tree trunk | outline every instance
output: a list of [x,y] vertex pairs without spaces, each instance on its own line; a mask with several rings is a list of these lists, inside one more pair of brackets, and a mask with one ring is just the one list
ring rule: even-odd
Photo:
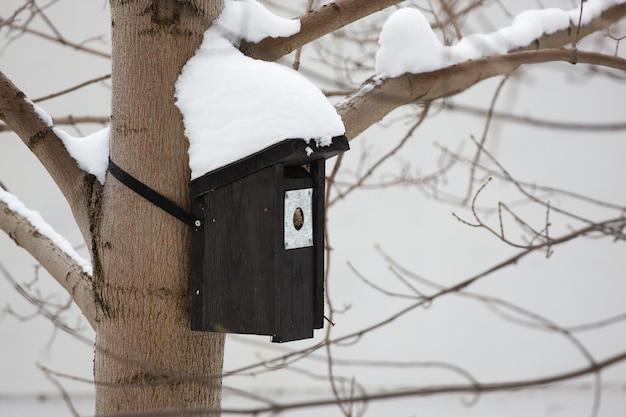
[[[95,355],[96,413],[102,415],[139,411],[178,409],[173,415],[183,414],[181,408],[212,408],[220,406],[224,338],[220,334],[191,332],[189,323],[188,292],[190,227],[150,203],[108,175],[103,192],[91,205],[96,208],[92,218],[94,278],[94,289],[98,306],[96,351]],[[174,103],[174,85],[182,67],[199,45],[204,31],[220,12],[222,1],[147,0],[137,1],[111,0],[112,26],[112,84],[111,159],[124,170],[186,209],[190,207],[188,153],[181,115]]]

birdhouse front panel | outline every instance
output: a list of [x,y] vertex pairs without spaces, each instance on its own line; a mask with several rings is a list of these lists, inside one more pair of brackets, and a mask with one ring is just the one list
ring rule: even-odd
[[192,328],[225,332],[271,334],[273,326],[271,322],[276,251],[282,244],[274,230],[283,225],[276,223],[276,212],[282,202],[277,194],[276,167],[272,166],[205,194],[200,204],[204,227],[202,235],[197,237],[202,239],[202,276],[208,278],[197,285],[196,294],[192,294],[192,300],[201,301],[195,305],[202,309],[193,317]]

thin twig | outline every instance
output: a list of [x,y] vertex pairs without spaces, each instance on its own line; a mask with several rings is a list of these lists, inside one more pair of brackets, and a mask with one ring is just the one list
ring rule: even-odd
[[63,95],[77,90],[86,86],[106,80],[111,78],[111,73],[103,76],[92,79],[79,84],[49,95],[31,100],[36,103],[42,102],[50,99],[58,97]]

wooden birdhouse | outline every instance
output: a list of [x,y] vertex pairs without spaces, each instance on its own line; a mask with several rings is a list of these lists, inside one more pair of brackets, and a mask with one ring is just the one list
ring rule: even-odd
[[349,149],[345,136],[334,137],[331,146],[317,148],[312,140],[310,144],[300,139],[290,139],[269,147],[264,150],[193,180],[191,184],[192,214],[202,221],[203,226],[192,234],[192,267],[190,283],[191,303],[191,326],[192,330],[267,335],[271,336],[273,342],[283,342],[313,337],[313,330],[323,328],[324,290],[324,226],[325,160]]

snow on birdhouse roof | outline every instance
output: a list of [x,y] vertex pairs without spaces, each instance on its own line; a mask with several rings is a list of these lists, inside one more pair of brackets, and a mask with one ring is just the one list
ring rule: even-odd
[[176,103],[182,113],[185,126],[185,133],[190,142],[189,151],[191,175],[193,179],[287,139],[299,138],[316,141],[317,146],[329,145],[334,137],[346,132],[343,123],[334,108],[317,87],[296,71],[282,65],[253,59],[242,54],[236,46],[242,39],[255,42],[267,37],[289,36],[299,31],[301,22],[279,17],[270,12],[254,0],[232,1],[226,2],[224,10],[213,26],[205,32],[203,41],[196,53],[186,64],[176,83]]

